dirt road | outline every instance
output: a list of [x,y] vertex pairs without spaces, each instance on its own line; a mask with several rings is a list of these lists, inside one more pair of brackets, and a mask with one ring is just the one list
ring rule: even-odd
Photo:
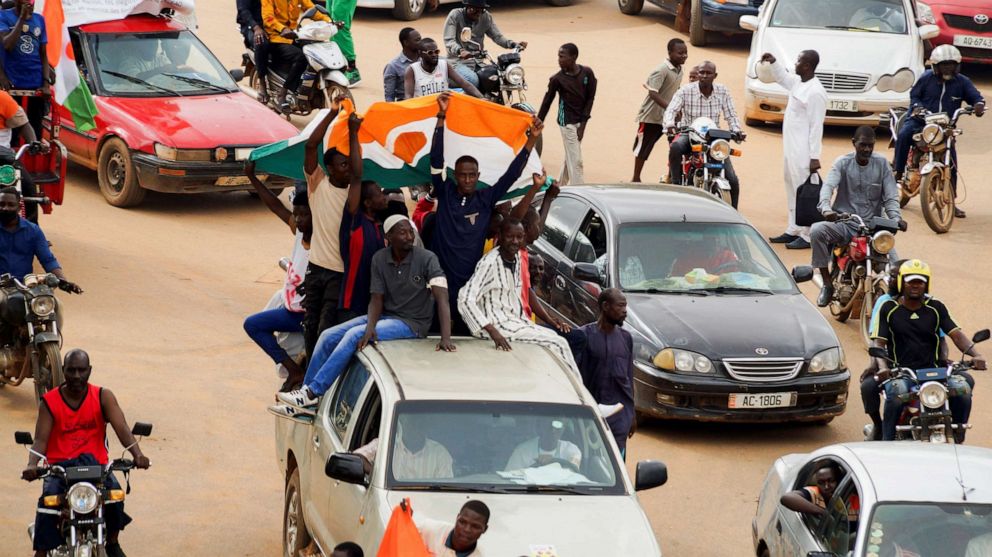
[[[272,366],[241,330],[243,317],[261,308],[280,282],[277,258],[288,255],[292,239],[283,225],[246,194],[185,197],[150,195],[140,208],[122,211],[105,204],[98,191],[94,172],[72,166],[66,204],[42,222],[69,277],[87,290],[83,296],[62,296],[66,309],[65,347],[84,347],[92,354],[93,382],[112,388],[130,419],[154,422],[156,432],[142,446],[153,462],[151,471],[134,473],[127,509],[137,519],[121,538],[128,553],[141,556],[214,555],[274,556],[280,554],[282,481],[276,471],[272,440],[273,418],[264,411],[277,385]],[[777,456],[859,438],[863,421],[857,391],[852,386],[850,411],[828,426],[734,426],[655,422],[640,431],[631,444],[630,469],[639,458],[659,458],[669,465],[670,484],[640,496],[666,556],[742,556],[751,554],[750,523],[762,477]],[[524,59],[535,105],[555,68],[557,46],[570,41],[580,45],[580,63],[592,66],[600,80],[599,94],[584,146],[587,180],[606,183],[629,179],[635,115],[644,91],[639,84],[664,56],[664,43],[675,35],[671,20],[650,7],[639,17],[623,16],[609,0],[578,0],[572,8],[551,8],[536,0],[507,0],[494,10],[503,31],[512,38],[531,42]],[[917,200],[907,211],[910,231],[897,237],[900,255],[924,257],[933,266],[935,291],[967,331],[990,325],[986,287],[992,264],[983,234],[992,224],[984,158],[992,139],[988,120],[968,119],[960,149],[969,218],[955,222],[953,232],[938,238],[924,225]],[[0,389],[0,555],[29,555],[26,531],[40,487],[17,480],[27,454],[13,443],[13,431],[33,429],[35,414],[30,388]],[[784,224],[780,131],[776,128],[751,129],[737,168],[742,180],[742,212],[766,235],[778,235]],[[360,107],[381,98],[381,67],[398,51],[397,34],[402,25],[384,11],[361,10],[355,24],[360,66],[366,81],[355,91]],[[232,68],[240,60],[241,40],[234,27],[234,1],[213,0],[199,5],[200,37]],[[749,44],[744,38],[703,49],[690,48],[690,64],[711,58],[742,111],[743,66]],[[992,445],[992,387],[984,374],[979,374],[970,445]],[[855,376],[867,362],[855,325],[836,326]],[[828,129],[823,164],[850,150],[849,129]],[[561,164],[561,142],[552,123],[545,142],[545,163],[553,171]],[[434,14],[414,24],[426,36],[440,37],[444,15]],[[808,263],[809,253],[778,252],[789,266]],[[971,70],[986,93],[992,93],[992,72]],[[646,178],[661,174],[663,149],[649,163]]]

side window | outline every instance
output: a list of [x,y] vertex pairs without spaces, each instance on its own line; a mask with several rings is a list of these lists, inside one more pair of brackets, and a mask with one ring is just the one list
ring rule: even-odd
[[589,211],[567,255],[573,262],[594,263],[600,257],[605,255],[607,247],[607,233],[603,219],[594,211]]
[[354,359],[349,367],[337,381],[332,401],[329,408],[331,425],[339,440],[343,441],[349,424],[356,409],[356,404],[369,378],[369,372],[358,359]]
[[552,202],[545,225],[540,236],[560,251],[564,253],[566,245],[569,239],[588,209],[586,203],[578,199],[569,197],[560,197]]
[[853,550],[857,535],[860,506],[860,496],[852,479],[849,477],[841,483],[831,500],[827,504],[827,513],[823,519],[823,523],[818,537],[824,548],[835,555],[845,555]]
[[378,437],[379,433],[382,413],[382,404],[378,386],[373,382],[366,397],[354,429],[351,442],[348,446],[348,451],[353,451],[369,443]]

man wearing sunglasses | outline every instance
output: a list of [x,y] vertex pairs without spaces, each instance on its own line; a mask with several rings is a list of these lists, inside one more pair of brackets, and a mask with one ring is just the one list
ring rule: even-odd
[[463,89],[466,93],[478,98],[482,98],[482,93],[449,65],[446,60],[439,60],[440,51],[435,41],[430,38],[423,38],[420,43],[420,59],[408,67],[404,75],[406,99],[441,93],[449,89],[449,82]]
[[[452,10],[445,21],[443,37],[449,60],[460,60],[455,67],[457,72],[475,87],[479,87],[479,79],[476,73],[479,66],[473,55],[484,47],[484,40],[487,35],[501,47],[508,49],[519,47],[523,50],[527,45],[526,41],[514,41],[505,37],[496,25],[492,16],[486,9],[490,7],[485,0],[463,0],[463,7]],[[477,44],[463,43],[460,36],[461,30],[466,27],[471,28],[471,41]]]

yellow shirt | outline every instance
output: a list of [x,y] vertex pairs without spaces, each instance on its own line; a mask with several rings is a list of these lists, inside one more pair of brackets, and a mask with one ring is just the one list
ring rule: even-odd
[[[280,33],[285,29],[295,30],[300,14],[313,7],[312,0],[262,0],[261,5],[263,25],[271,43],[291,44],[293,40],[281,36]],[[312,18],[321,21],[331,21],[324,13],[316,12]]]
[[348,194],[348,188],[338,188],[331,184],[319,163],[314,171],[306,177],[309,194],[309,202],[313,218],[313,229],[311,239],[309,263],[337,272],[343,272],[344,267],[340,252],[339,232]]

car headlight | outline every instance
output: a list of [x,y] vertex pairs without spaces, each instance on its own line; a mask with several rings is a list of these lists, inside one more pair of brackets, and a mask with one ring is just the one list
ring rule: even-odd
[[725,140],[721,139],[713,142],[709,147],[709,153],[712,158],[717,161],[722,161],[730,156],[731,149],[730,144]]
[[513,85],[519,85],[523,83],[525,74],[524,68],[518,64],[512,64],[506,69],[505,76],[507,82]]
[[926,125],[921,132],[921,136],[924,142],[931,145],[936,145],[942,142],[944,138],[944,133],[942,129],[939,125],[931,123]]
[[178,157],[178,149],[164,145],[159,143],[155,143],[154,148],[156,156],[162,159],[167,160],[175,161]]
[[895,242],[894,234],[888,231],[880,231],[875,233],[872,239],[872,246],[875,251],[881,254],[888,254],[893,249]]
[[917,6],[918,18],[922,23],[929,24],[936,24],[935,17],[931,8],[926,3],[917,1]]
[[922,404],[928,408],[934,409],[943,407],[947,399],[947,391],[945,387],[939,383],[935,382],[927,382],[919,389],[919,398]]
[[67,499],[72,510],[79,514],[86,514],[95,510],[98,504],[98,492],[92,484],[85,482],[75,484],[69,488],[67,495]]
[[707,374],[713,372],[714,367],[711,361],[706,357],[696,353],[680,349],[666,348],[658,353],[653,360],[654,365],[664,370],[688,373],[698,373]]
[[839,347],[835,347],[820,352],[813,356],[809,364],[809,373],[828,373],[840,371],[845,366],[843,350]]
[[891,85],[893,90],[900,93],[905,92],[911,89],[915,83],[916,79],[914,72],[908,68],[903,68],[894,74]]
[[32,312],[39,317],[48,317],[55,311],[56,303],[54,296],[38,296],[31,300],[30,305]]
[[212,150],[208,149],[180,149],[164,145],[159,143],[155,143],[154,148],[156,156],[163,160],[176,161],[210,162],[211,158]]

